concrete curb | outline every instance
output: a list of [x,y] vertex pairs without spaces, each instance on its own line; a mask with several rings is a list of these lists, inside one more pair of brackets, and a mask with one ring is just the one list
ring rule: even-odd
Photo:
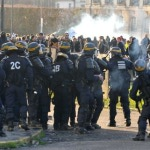
[[42,129],[40,130],[39,130],[35,133],[25,137],[21,137],[20,139],[16,140],[4,141],[0,141],[0,149],[1,149],[4,148],[2,149],[11,148],[15,148],[23,145],[30,144],[31,144],[34,139],[35,141],[39,139],[44,136],[44,133]]

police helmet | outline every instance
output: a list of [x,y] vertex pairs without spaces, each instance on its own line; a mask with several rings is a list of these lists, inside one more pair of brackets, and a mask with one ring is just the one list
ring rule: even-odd
[[16,46],[12,45],[13,46],[9,46],[7,50],[6,49],[5,54],[9,56],[10,55],[13,53],[17,53],[18,55],[18,48]]
[[93,55],[94,54],[96,49],[95,45],[91,42],[87,42],[84,46],[83,48],[84,52],[84,53],[88,54],[92,54]]
[[121,49],[118,47],[112,47],[110,51],[113,56],[116,55],[122,56],[121,55]]
[[147,65],[145,60],[141,59],[137,59],[134,64],[135,70],[139,72],[144,71],[145,70]]
[[47,53],[47,49],[45,45],[43,44],[39,44],[40,46],[40,54],[46,54]]
[[38,55],[39,55],[40,47],[40,45],[36,42],[31,42],[28,46],[28,51],[30,56],[33,55],[31,56],[35,55],[33,56]]
[[2,44],[1,51],[7,51],[10,46],[14,46],[14,43],[10,42],[5,42],[7,43]]
[[27,43],[22,41],[17,41],[15,44],[15,45],[18,49],[20,51],[25,52],[27,49]]
[[61,52],[66,53],[70,52],[70,47],[71,49],[70,44],[69,42],[65,42],[63,41],[61,42],[59,47]]

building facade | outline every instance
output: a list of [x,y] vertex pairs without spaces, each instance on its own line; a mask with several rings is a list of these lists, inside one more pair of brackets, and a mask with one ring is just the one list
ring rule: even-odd
[[86,0],[86,6],[85,4],[86,10],[86,12],[92,15],[93,16],[104,16],[108,17],[112,15],[114,13],[121,19],[119,20],[124,22],[124,26],[121,30],[126,33],[134,35],[135,34],[141,37],[148,33],[150,36],[150,0]]
[[81,8],[85,7],[85,4],[86,0],[56,0],[55,3],[55,8],[67,8],[65,9],[70,8]]
[[66,9],[70,8],[74,8],[75,6],[74,4],[74,0],[56,0],[55,3],[55,8],[66,8]]
[[5,4],[10,5],[26,5],[30,6],[29,5],[33,7],[42,7],[57,8],[81,8],[85,7],[85,4],[86,0],[12,0],[14,1],[10,0],[6,0],[5,3]]

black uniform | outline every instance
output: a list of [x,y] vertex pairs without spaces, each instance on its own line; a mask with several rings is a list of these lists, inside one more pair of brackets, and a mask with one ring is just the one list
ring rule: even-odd
[[13,130],[14,113],[15,101],[18,101],[20,110],[20,118],[21,123],[25,123],[27,115],[27,102],[26,95],[25,78],[28,86],[29,91],[30,90],[32,90],[33,76],[31,65],[27,58],[19,56],[17,53],[18,52],[14,52],[5,59],[2,60],[2,66],[6,73],[6,78],[7,86],[5,90],[6,109],[7,111],[6,118],[8,122],[8,128],[10,127],[11,129],[9,130]]
[[4,132],[2,131],[3,127],[3,120],[5,113],[4,115],[4,110],[3,105],[1,100],[1,96],[4,86],[4,82],[6,75],[5,77],[5,73],[0,64],[0,136],[6,136]]
[[[96,128],[94,129],[99,129],[100,127],[97,123],[98,120],[102,110],[103,110],[104,105],[103,98],[103,94],[102,87],[103,81],[98,81],[100,82],[95,81],[93,85],[94,89],[93,91],[95,100],[96,100],[96,104],[95,109],[91,122],[92,122],[92,126]],[[93,59],[98,63],[94,63],[95,65],[95,73],[94,71],[95,75],[97,75],[102,74],[103,78],[105,76],[104,71],[105,70],[107,69],[107,63],[104,61],[96,57]]]
[[[147,121],[150,117],[150,71],[147,71],[145,70],[139,73],[137,78],[134,80],[132,88],[130,92],[130,97],[137,102],[137,103],[141,101],[142,98],[144,101],[144,105],[143,105],[141,114],[138,121],[138,133],[135,138],[132,139],[134,140],[141,141],[145,140],[145,136],[146,132]],[[140,93],[140,95],[137,94]]]
[[47,71],[47,77],[43,78],[45,77],[42,78],[43,81],[41,82],[42,88],[40,93],[39,100],[38,115],[43,128],[43,129],[47,129],[48,113],[50,110],[50,98],[49,94],[50,86],[50,80],[52,79],[54,72],[53,74],[52,68],[53,70],[52,65],[52,60],[44,54],[43,54],[39,56],[40,58],[40,59],[44,65],[44,67]]
[[119,55],[115,55],[110,59],[108,63],[109,77],[109,83],[110,89],[109,94],[110,102],[109,106],[110,110],[110,122],[109,126],[116,126],[115,115],[116,117],[116,105],[118,102],[118,98],[120,95],[120,101],[122,105],[124,114],[124,116],[126,119],[126,125],[129,126],[130,126],[131,122],[130,121],[130,116],[129,101],[128,96],[129,90],[128,92],[130,85],[130,75],[128,71],[128,70],[133,68],[133,66],[131,62],[126,59],[124,59]]
[[54,93],[54,102],[53,102],[55,106],[54,109],[54,130],[60,130],[58,129],[64,130],[68,130],[68,122],[70,113],[71,105],[72,94],[71,91],[72,84],[73,68],[73,63],[70,59],[69,60],[67,55],[60,52],[60,53],[57,54],[57,57],[54,63],[54,71],[55,73],[52,81],[52,85],[51,86]]
[[99,77],[95,76],[94,69],[95,71],[94,60],[91,55],[85,53],[80,56],[78,65],[77,80],[77,87],[79,94],[79,103],[78,118],[79,132],[81,133],[83,132],[84,134],[84,130],[87,131],[84,129],[90,130],[92,130],[91,125],[91,121],[93,113],[95,106],[95,101],[93,93],[93,83],[99,81]]
[[[34,74],[33,81],[33,87],[34,93],[30,93],[28,94],[29,108],[29,119],[32,127],[39,127],[39,124],[37,123],[38,113],[39,102],[41,98],[41,95],[43,91],[42,88],[46,85],[42,85],[44,84],[46,79],[50,78],[49,72],[46,67],[45,67],[43,63],[38,56],[34,56],[33,54],[33,56],[29,54],[29,58],[33,66],[33,76]],[[47,104],[45,104],[43,101],[43,105],[46,105],[47,105]],[[47,108],[50,105],[48,104]],[[45,98],[47,99],[49,97]],[[45,95],[47,96],[49,95]]]
[[71,126],[75,126],[75,122],[76,112],[76,108],[75,101],[78,96],[78,93],[76,87],[76,83],[77,69],[76,64],[79,57],[77,54],[70,54],[69,52],[68,56],[69,58],[73,63],[73,75],[72,82],[73,80],[71,92],[72,92],[72,98],[71,102],[72,102],[71,106],[70,119],[70,124]]

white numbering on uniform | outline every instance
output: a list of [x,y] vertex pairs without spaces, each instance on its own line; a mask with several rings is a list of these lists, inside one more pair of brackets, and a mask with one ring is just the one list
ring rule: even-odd
[[16,61],[18,62],[10,62],[11,66],[11,70],[12,70],[20,69],[20,62]]
[[54,72],[59,72],[60,70],[60,65],[56,65],[55,67],[54,65]]

